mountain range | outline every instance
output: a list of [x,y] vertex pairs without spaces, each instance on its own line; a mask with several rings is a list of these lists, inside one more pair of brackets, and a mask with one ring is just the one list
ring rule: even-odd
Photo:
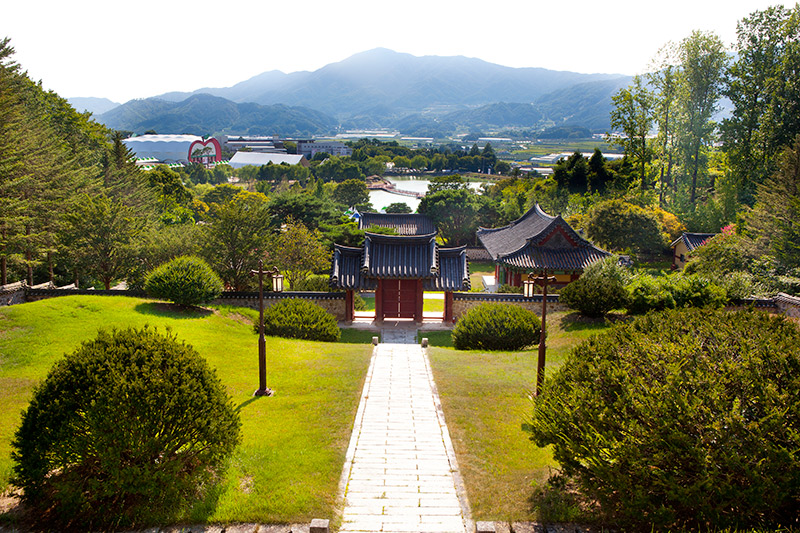
[[549,126],[574,125],[601,132],[608,129],[612,94],[630,83],[631,77],[615,74],[584,74],[535,68],[512,68],[464,57],[416,56],[379,48],[360,53],[312,72],[304,71],[287,74],[277,71],[266,72],[230,87],[199,89],[190,93],[173,92],[142,100],[134,100],[98,115],[97,119],[110,127],[140,133],[150,129],[163,133],[316,135],[327,134],[346,129],[393,128],[406,135],[432,136],[452,134],[457,131],[519,129],[540,130]]

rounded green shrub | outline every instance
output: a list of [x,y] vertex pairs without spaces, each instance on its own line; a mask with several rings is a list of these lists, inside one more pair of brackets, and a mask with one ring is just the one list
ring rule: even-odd
[[496,303],[483,303],[471,309],[462,317],[458,321],[452,332],[452,338],[455,348],[462,350],[499,350],[510,351],[519,350],[531,345],[538,343],[541,330],[541,323],[539,317],[533,312],[515,305]]
[[[265,335],[289,338],[335,342],[340,339],[341,333],[335,317],[313,302],[297,298],[291,298],[277,302],[264,310]],[[254,324],[254,330],[258,333],[258,324]]]
[[588,317],[602,317],[611,310],[628,307],[628,293],[625,285],[628,275],[619,264],[617,257],[613,256],[590,265],[579,279],[570,283],[559,292],[559,302],[562,303]]
[[181,256],[161,265],[153,270],[147,277],[145,283],[145,291],[154,298],[169,300],[177,304],[185,306],[195,306],[212,301],[220,295],[223,289],[223,283],[219,277],[203,259],[192,256]]
[[662,310],[671,308],[694,307],[722,307],[729,300],[725,289],[707,278],[696,274],[688,275],[675,274],[662,277],[654,277],[646,274],[642,274],[635,277],[632,283],[628,286],[629,300],[628,310],[630,314],[641,314],[654,310]]
[[177,518],[213,485],[225,462],[240,440],[240,421],[219,378],[194,349],[171,336],[148,328],[101,331],[95,340],[88,341],[54,365],[43,382],[37,387],[12,441],[13,483],[22,489],[25,502],[46,528],[92,530],[152,524]]
[[726,312],[721,310],[689,308],[648,314],[580,344],[548,382],[542,394],[534,399],[534,410],[527,429],[538,446],[552,445],[553,457],[562,465],[562,471],[576,482],[586,500],[599,503],[607,519],[632,530],[649,530],[768,527],[796,525],[800,508],[800,329],[787,319],[753,311]]

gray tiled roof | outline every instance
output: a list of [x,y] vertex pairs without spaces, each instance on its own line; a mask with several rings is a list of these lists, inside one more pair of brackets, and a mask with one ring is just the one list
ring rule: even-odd
[[500,257],[519,250],[530,238],[537,235],[549,225],[555,218],[545,213],[537,204],[517,220],[506,226],[499,228],[479,228],[477,232],[478,239],[491,256],[492,260],[497,261]]
[[373,226],[395,229],[399,235],[425,235],[437,232],[437,229],[431,219],[424,215],[420,214],[399,214],[377,213],[363,213],[359,221],[359,229],[365,230]]
[[679,241],[683,240],[687,248],[690,252],[706,243],[707,240],[717,235],[714,233],[690,233],[684,232],[681,236],[672,243],[670,247],[674,247]]
[[330,278],[330,285],[336,288],[346,290],[374,290],[377,286],[377,279],[364,277],[361,270],[363,249],[338,245],[335,244],[332,265],[332,272]]
[[376,288],[378,279],[423,279],[424,289],[450,291],[467,290],[469,286],[469,270],[465,247],[446,249],[439,249],[435,242],[434,234],[419,236],[389,236],[367,233],[364,248],[357,248],[335,245],[330,283],[333,287],[349,290],[371,290]]
[[366,233],[361,267],[362,273],[368,277],[399,279],[420,279],[433,277],[438,271],[436,252],[435,234],[412,236],[395,236]]
[[439,271],[437,276],[424,280],[423,287],[426,290],[451,292],[456,291],[469,290],[470,286],[469,273],[469,267],[466,250],[466,245],[458,248],[438,248],[438,257]]
[[477,236],[494,261],[519,269],[530,270],[550,269],[557,270],[581,270],[590,264],[609,255],[606,251],[596,247],[576,233],[561,216],[553,217],[547,214],[537,205],[518,220],[505,227],[493,229],[480,228]]

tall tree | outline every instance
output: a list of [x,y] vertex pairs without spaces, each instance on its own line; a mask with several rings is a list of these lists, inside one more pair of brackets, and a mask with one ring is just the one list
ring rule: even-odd
[[623,131],[624,137],[613,136],[609,138],[610,142],[624,149],[625,153],[639,170],[641,189],[646,190],[651,188],[651,181],[648,175],[647,166],[652,158],[652,150],[648,142],[648,137],[653,126],[655,101],[652,94],[645,86],[641,76],[635,76],[632,83],[629,87],[620,89],[612,98],[613,107],[610,118],[612,128]]
[[704,150],[714,142],[716,126],[712,119],[718,109],[718,103],[721,96],[724,68],[728,58],[723,43],[715,34],[695,31],[691,36],[680,42],[679,51],[683,81],[680,96],[682,115],[681,127],[682,135],[680,146],[685,170],[690,180],[690,205],[695,206],[699,175],[706,170],[704,163]]
[[733,103],[733,113],[722,124],[724,147],[729,156],[732,170],[745,186],[745,202],[752,203],[757,185],[777,171],[777,155],[800,131],[800,43],[797,37],[800,32],[800,4],[796,4],[792,9],[776,6],[755,12],[737,24],[736,60],[727,68],[727,83],[725,94]]
[[457,190],[447,189],[427,194],[422,200],[418,208],[418,212],[431,218],[438,228],[441,239],[449,246],[455,246],[470,243],[474,238],[478,222],[478,202],[475,194],[471,189],[462,188]]
[[779,170],[771,177],[758,186],[756,203],[752,212],[748,217],[748,227],[752,235],[760,237],[770,250],[786,267],[800,267],[800,135],[798,135],[793,144],[784,150],[779,159]]
[[214,268],[229,288],[239,291],[244,290],[253,283],[249,272],[258,267],[258,260],[264,257],[270,242],[270,214],[266,198],[262,194],[242,192],[230,201],[223,204],[212,204],[210,222],[204,227],[201,239],[201,254]]
[[301,223],[290,219],[275,239],[275,246],[268,255],[268,260],[275,263],[284,274],[292,290],[298,290],[306,279],[312,274],[330,267],[330,254],[322,243],[321,235],[318,230],[311,230]]
[[675,163],[676,143],[677,102],[680,77],[676,47],[672,44],[668,44],[659,51],[648,78],[649,84],[654,88],[654,116],[657,129],[657,135],[655,143],[655,155],[658,159],[659,175],[659,205],[663,208],[666,202],[666,190],[671,187],[673,199],[677,191],[676,183],[673,179],[673,168]]
[[103,194],[92,196],[85,195],[64,218],[66,224],[64,234],[65,241],[72,252],[74,264],[79,265],[86,271],[102,281],[106,290],[110,289],[112,282],[125,276],[132,260],[134,243],[145,226],[145,221],[132,207],[125,204],[121,199],[110,198]]

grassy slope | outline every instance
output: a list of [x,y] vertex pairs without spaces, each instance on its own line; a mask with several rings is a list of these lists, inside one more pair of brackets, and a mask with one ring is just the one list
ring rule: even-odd
[[[537,348],[516,353],[463,351],[446,348],[448,340],[431,334],[430,360],[461,470],[465,480],[474,520],[523,520],[539,518],[538,502],[531,499],[534,486],[543,482],[557,465],[552,459],[549,449],[538,449],[521,429],[531,407],[529,396],[536,380]],[[574,313],[559,312],[548,314],[548,342],[546,374],[550,375],[560,366],[571,348],[591,335],[605,330],[608,326],[604,322],[583,321]]]
[[179,312],[154,302],[124,297],[74,296],[41,301],[0,309],[0,431],[0,489],[7,485],[10,468],[10,441],[35,384],[44,378],[52,363],[64,353],[72,351],[81,341],[93,338],[99,328],[149,325],[171,329],[206,358],[218,373],[238,407],[243,425],[243,443],[236,451],[215,503],[198,506],[190,520],[286,522],[333,516],[337,486],[372,347],[364,344],[334,344],[267,338],[268,385],[277,391],[275,398],[252,398],[252,392],[257,386],[257,340],[249,323],[227,309],[215,313]]

